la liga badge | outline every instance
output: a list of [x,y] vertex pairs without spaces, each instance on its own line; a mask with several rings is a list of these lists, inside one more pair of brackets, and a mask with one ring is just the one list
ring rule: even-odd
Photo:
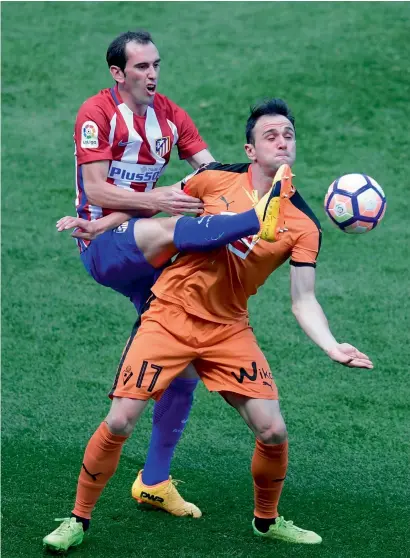
[[82,125],[81,132],[81,148],[98,148],[99,144],[98,137],[98,127],[96,123],[92,121],[87,121]]

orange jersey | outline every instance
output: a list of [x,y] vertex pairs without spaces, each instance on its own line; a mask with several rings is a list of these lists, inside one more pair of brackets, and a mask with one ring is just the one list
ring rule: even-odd
[[[320,247],[321,234],[319,222],[296,190],[289,198],[282,198],[285,231],[280,233],[278,241],[272,244],[260,239],[254,241],[252,237],[244,238],[225,247],[205,253],[179,255],[173,264],[164,270],[152,289],[156,297],[183,307],[186,312],[212,322],[228,324],[247,319],[247,301],[266,280],[269,275],[289,258],[292,265],[304,265],[315,266]],[[251,210],[257,200],[257,192],[252,188],[251,164],[225,165],[218,163],[213,163],[195,173],[187,181],[185,190],[189,195],[203,199],[206,214],[240,213]]]

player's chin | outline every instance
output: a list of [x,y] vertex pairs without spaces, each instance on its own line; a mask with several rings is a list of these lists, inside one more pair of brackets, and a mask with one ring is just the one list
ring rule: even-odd
[[150,95],[146,93],[141,93],[135,96],[135,97],[138,103],[141,104],[145,105],[149,105],[152,103],[155,96],[155,94],[151,95]]
[[293,163],[293,158],[288,155],[280,155],[275,158],[275,165],[276,165],[278,169],[281,165],[286,164],[291,166]]

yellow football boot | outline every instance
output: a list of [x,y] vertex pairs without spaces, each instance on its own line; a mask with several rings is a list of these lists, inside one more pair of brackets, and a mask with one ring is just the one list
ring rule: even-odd
[[159,508],[175,516],[190,516],[196,518],[200,518],[202,514],[201,510],[193,504],[185,501],[176,489],[176,485],[178,482],[171,477],[167,480],[152,486],[145,485],[142,481],[142,469],[138,474],[137,478],[134,482],[132,488],[132,497],[140,503],[145,503]]
[[292,184],[292,179],[293,175],[289,166],[285,164],[280,166],[273,180],[272,187],[256,204],[254,208],[260,222],[261,226],[259,233],[255,235],[254,240],[259,238],[269,242],[274,242],[278,240],[278,233],[286,230],[281,222],[281,207],[283,198],[288,198],[295,190]]

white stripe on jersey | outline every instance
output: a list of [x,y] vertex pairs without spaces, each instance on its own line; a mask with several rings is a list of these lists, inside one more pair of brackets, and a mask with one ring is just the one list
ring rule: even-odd
[[175,124],[169,120],[167,118],[167,122],[170,127],[174,137],[173,142],[173,146],[175,146],[179,138],[177,128]]
[[94,220],[103,216],[102,208],[99,206],[90,204],[89,207],[89,211],[91,216],[91,220]]
[[110,125],[109,144],[111,147],[113,144],[114,136],[115,132],[117,116],[117,113],[114,113],[113,117],[111,120]]
[[157,163],[165,164],[165,159],[159,155],[156,151],[156,140],[162,138],[163,134],[154,110],[153,108],[148,106],[147,109],[145,126],[146,136],[149,142],[151,155],[154,157]]
[[143,140],[137,132],[134,127],[134,116],[131,110],[125,103],[121,103],[118,107],[122,115],[128,130],[128,144],[125,148],[124,152],[120,160],[127,163],[133,163],[135,164],[138,160],[139,153]]
[[[138,160],[140,148],[141,148],[143,141],[142,137],[138,134],[134,127],[134,115],[132,111],[124,102],[117,106],[119,111],[120,111],[128,130],[128,143],[120,160],[127,163],[135,164]],[[114,180],[114,184],[121,188],[132,190],[130,181],[118,180]]]

